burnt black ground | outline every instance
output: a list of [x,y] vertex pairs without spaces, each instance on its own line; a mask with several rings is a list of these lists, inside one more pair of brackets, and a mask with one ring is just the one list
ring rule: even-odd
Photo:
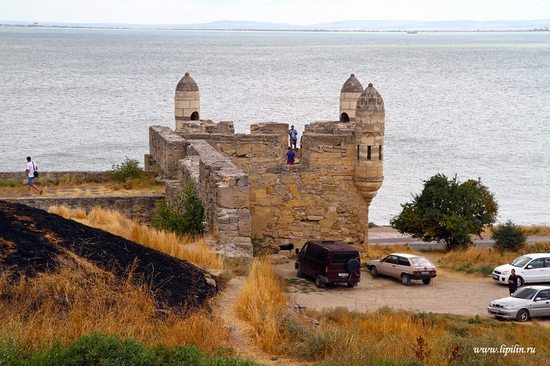
[[204,271],[186,261],[178,259],[101,230],[89,227],[69,219],[21,204],[0,200],[0,271],[8,271],[14,276],[32,277],[41,272],[57,271],[61,266],[60,256],[68,255],[67,250],[87,260],[101,269],[112,273],[121,280],[127,280],[128,270],[132,268],[132,278],[150,287],[159,306],[179,307],[186,306],[196,308],[204,306],[207,300],[215,294],[219,286],[213,286],[208,283]]

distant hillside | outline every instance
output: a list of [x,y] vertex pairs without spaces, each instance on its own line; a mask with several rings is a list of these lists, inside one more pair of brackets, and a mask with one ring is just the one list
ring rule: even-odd
[[451,21],[435,21],[367,20],[342,21],[309,25],[300,25],[281,23],[274,23],[247,21],[220,21],[198,24],[128,24],[106,23],[72,23],[50,22],[16,21],[6,21],[0,20],[0,25],[45,26],[68,27],[134,28],[162,29],[231,30],[283,30],[320,31],[409,31],[413,30],[420,31],[525,31],[532,30],[547,31],[550,26],[550,18],[540,20],[490,21],[473,21],[469,20]]

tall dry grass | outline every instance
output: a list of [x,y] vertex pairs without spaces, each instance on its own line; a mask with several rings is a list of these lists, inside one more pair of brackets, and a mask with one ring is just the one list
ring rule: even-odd
[[137,286],[129,282],[120,282],[111,274],[100,270],[80,258],[75,257],[64,261],[60,272],[40,274],[37,278],[21,278],[15,281],[4,274],[0,275],[0,334],[4,337],[12,338],[25,347],[25,351],[29,354],[58,342],[66,346],[81,336],[95,332],[118,335],[132,338],[147,345],[165,344],[169,346],[192,344],[211,354],[220,354],[220,350],[229,354],[230,347],[228,330],[223,326],[222,320],[205,311],[191,314],[184,317],[169,310],[159,313],[152,298],[146,288]]
[[264,256],[254,259],[251,266],[249,274],[246,281],[237,295],[236,302],[237,313],[240,318],[251,324],[255,331],[256,342],[263,350],[277,354],[282,351],[280,346],[283,341],[283,336],[280,330],[279,324],[282,316],[287,311],[287,299],[284,282],[276,275],[269,261],[269,258]]
[[137,223],[124,216],[119,211],[109,210],[98,207],[93,208],[87,215],[83,209],[70,210],[64,206],[53,206],[49,208],[48,212],[57,214],[66,218],[70,218],[89,226],[100,229],[125,238],[150,248],[160,251],[177,258],[188,261],[193,264],[205,270],[220,270],[224,268],[224,258],[216,254],[214,250],[210,248],[204,239],[194,239],[190,237],[183,237],[176,234],[159,231],[146,225]]

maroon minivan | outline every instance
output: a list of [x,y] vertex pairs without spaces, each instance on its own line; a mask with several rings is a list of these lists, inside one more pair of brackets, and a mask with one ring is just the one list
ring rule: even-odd
[[361,266],[359,253],[357,249],[351,246],[338,241],[317,240],[319,241],[309,241],[300,249],[296,249],[297,259],[295,263],[295,267],[298,277],[302,277],[306,275],[315,279],[316,286],[321,288],[329,284],[345,283],[349,287],[356,286],[360,279],[361,272],[360,269]]

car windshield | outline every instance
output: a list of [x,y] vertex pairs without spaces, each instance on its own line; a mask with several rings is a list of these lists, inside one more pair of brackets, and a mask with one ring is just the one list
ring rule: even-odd
[[533,259],[527,256],[523,256],[516,258],[513,262],[509,263],[513,266],[518,267],[524,267],[528,262],[532,260]]
[[511,296],[516,298],[527,299],[531,299],[537,292],[537,290],[530,288],[523,288],[513,293]]
[[433,264],[427,259],[423,257],[415,257],[410,259],[414,266],[416,267],[420,267],[433,266]]

